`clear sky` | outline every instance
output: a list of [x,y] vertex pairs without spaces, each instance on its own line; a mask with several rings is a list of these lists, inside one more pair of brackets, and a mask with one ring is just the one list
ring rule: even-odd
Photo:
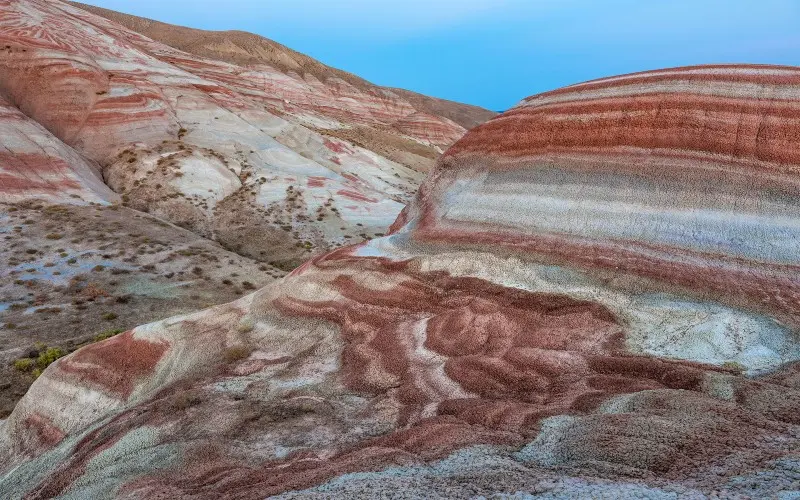
[[738,62],[800,65],[800,0],[171,0],[83,0],[91,4],[175,24],[214,30],[237,29],[261,34],[340,69],[352,72],[377,84],[405,88],[443,98],[480,105],[497,111],[506,109],[528,95],[595,78],[636,71],[689,64]]

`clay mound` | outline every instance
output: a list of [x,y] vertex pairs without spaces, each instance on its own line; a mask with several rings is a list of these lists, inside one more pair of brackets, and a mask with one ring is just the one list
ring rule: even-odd
[[[776,497],[796,495],[800,437],[800,363],[798,277],[800,218],[795,155],[800,138],[793,120],[798,68],[728,66],[667,70],[575,86],[535,98],[469,133],[447,153],[388,236],[317,257],[277,283],[229,305],[141,327],[57,361],[38,380],[2,427],[0,488],[14,496],[257,498],[280,493],[290,496],[375,496],[401,491],[409,496],[468,496],[548,492],[551,496]],[[572,127],[582,127],[581,141],[573,139]]]

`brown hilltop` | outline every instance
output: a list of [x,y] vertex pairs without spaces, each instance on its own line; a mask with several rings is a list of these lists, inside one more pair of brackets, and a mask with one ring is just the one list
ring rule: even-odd
[[274,41],[256,34],[237,30],[219,31],[209,31],[174,25],[77,2],[71,2],[83,9],[106,18],[152,39],[188,53],[242,66],[268,64],[286,73],[292,72],[311,75],[324,82],[331,78],[338,78],[362,90],[388,90],[408,101],[418,110],[450,119],[465,128],[469,129],[494,117],[497,113],[480,107],[437,98],[402,89],[377,86],[353,74],[326,65],[317,60]]

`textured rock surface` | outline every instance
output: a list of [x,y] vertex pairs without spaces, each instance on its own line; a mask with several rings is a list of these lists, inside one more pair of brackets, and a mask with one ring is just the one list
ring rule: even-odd
[[75,2],[76,6],[109,19],[149,38],[191,54],[243,66],[254,66],[266,64],[290,75],[309,75],[323,82],[345,81],[351,86],[371,95],[394,95],[409,103],[415,110],[452,120],[464,128],[469,129],[497,115],[497,113],[478,107],[436,98],[397,88],[381,88],[354,75],[325,65],[320,62],[271,40],[249,33],[238,31],[222,31],[212,32],[177,26]]
[[[150,213],[212,239],[241,254],[288,269],[329,248],[375,236],[391,224],[441,152],[465,132],[465,128],[418,103],[419,109],[396,93],[335,70],[267,40],[241,33],[245,40],[261,39],[262,49],[246,45],[262,57],[243,61],[230,57],[215,34],[186,29],[187,53],[68,3],[51,0],[1,0],[0,5],[0,93],[3,112],[1,126],[22,138],[7,146],[14,147],[14,162],[0,158],[4,174],[0,200],[12,201],[46,195],[42,182],[64,183],[60,201],[75,202],[69,189],[89,189],[86,201],[114,200],[116,196],[96,181],[100,170],[108,185],[132,208]],[[34,154],[23,169],[18,152]],[[220,50],[199,50],[212,45]]]
[[104,184],[98,168],[92,165],[71,148],[56,138],[40,125],[30,119],[0,96],[0,172],[0,192],[3,200],[13,202],[35,197],[51,201],[94,202],[118,201],[119,197]]
[[800,69],[735,66],[669,70],[587,83],[529,99],[515,109],[473,130],[447,153],[388,236],[315,258],[280,281],[229,305],[136,328],[131,332],[83,349],[48,368],[0,429],[0,488],[14,496],[262,498],[271,494],[331,496],[450,496],[542,494],[553,499],[581,496],[788,497],[799,494],[800,396],[798,272],[800,225],[796,153],[800,144],[794,99],[800,85]]

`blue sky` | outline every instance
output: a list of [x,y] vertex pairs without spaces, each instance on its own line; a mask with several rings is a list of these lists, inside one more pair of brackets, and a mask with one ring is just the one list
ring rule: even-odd
[[237,29],[261,34],[340,69],[349,71],[378,84],[405,88],[435,96],[479,105],[496,110],[506,109],[528,95],[595,78],[647,69],[692,64],[738,62],[800,65],[800,0],[280,0],[83,0],[87,3],[171,23],[212,30]]

